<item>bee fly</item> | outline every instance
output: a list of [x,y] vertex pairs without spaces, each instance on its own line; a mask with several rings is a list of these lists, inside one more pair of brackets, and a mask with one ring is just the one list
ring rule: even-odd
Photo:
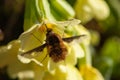
[[[69,43],[70,42],[74,40],[74,39],[78,39],[83,36],[84,36],[86,35],[81,35],[69,37],[67,38],[63,38],[58,34],[53,32],[51,28],[47,28],[47,26],[48,25],[44,24],[46,26],[47,30],[45,43],[44,44],[33,49],[23,53],[23,54],[20,55],[23,56],[24,56],[29,54],[33,52],[39,52],[43,51],[44,48],[47,47],[47,49],[49,57],[51,57],[51,58],[54,62],[58,62],[62,60],[65,60],[66,56],[68,52],[67,48],[64,43],[64,41]],[[46,57],[42,60],[43,61]]]

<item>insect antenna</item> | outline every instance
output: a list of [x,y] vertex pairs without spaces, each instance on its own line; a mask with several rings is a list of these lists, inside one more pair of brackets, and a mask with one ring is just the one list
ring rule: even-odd
[[45,26],[48,32],[48,28],[46,24],[44,23],[43,23]]

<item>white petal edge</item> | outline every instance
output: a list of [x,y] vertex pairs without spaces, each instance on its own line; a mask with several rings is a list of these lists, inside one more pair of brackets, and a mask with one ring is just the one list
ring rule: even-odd
[[18,55],[18,58],[21,62],[26,64],[32,62],[32,61],[39,65],[39,66],[43,66],[44,65],[37,60],[33,58],[30,59],[22,56],[20,55]]

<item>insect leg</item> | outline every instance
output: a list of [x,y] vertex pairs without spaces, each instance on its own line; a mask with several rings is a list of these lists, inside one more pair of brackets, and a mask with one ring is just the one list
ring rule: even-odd
[[42,59],[41,63],[45,60],[48,55],[48,52],[45,57]]
[[42,42],[32,33],[32,34],[42,45]]

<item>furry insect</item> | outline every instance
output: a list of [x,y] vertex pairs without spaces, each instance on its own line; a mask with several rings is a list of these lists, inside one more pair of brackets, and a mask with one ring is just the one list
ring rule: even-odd
[[[47,26],[48,25],[44,24],[46,26],[47,30],[45,43],[42,45],[37,47],[22,54],[20,55],[23,56],[33,53],[31,52],[39,52],[43,51],[44,48],[47,47],[47,49],[49,57],[51,57],[54,62],[58,62],[62,60],[65,60],[66,56],[68,52],[67,48],[64,43],[64,41],[69,43],[70,42],[74,40],[74,39],[78,39],[83,36],[84,36],[86,35],[81,35],[69,37],[67,38],[62,38],[59,34],[52,32],[54,31],[50,28],[47,28]],[[43,61],[46,57],[42,60]]]

